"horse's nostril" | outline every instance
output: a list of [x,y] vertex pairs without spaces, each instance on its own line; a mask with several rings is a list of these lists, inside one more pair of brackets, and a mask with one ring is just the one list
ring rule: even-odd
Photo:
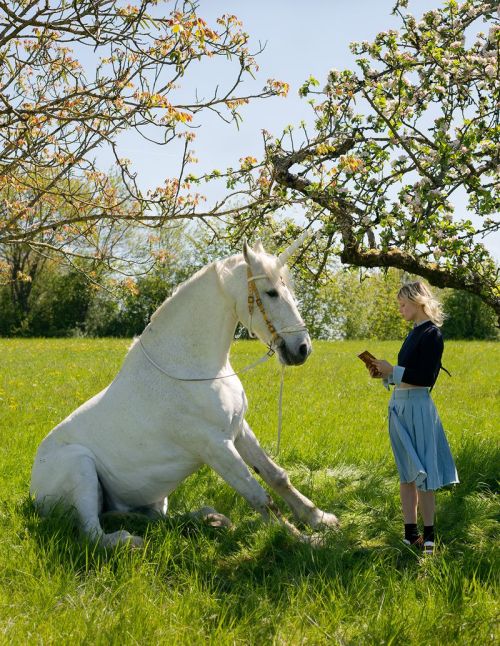
[[299,348],[299,353],[301,357],[303,357],[307,356],[308,350],[307,344],[306,343],[302,343]]

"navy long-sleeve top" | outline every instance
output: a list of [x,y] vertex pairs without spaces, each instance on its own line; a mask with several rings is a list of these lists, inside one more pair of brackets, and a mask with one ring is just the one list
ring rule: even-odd
[[437,379],[441,366],[441,362],[444,346],[442,335],[440,330],[433,322],[429,320],[415,326],[406,338],[398,354],[398,365],[394,367],[391,382],[398,385],[403,382],[417,386],[433,387]]

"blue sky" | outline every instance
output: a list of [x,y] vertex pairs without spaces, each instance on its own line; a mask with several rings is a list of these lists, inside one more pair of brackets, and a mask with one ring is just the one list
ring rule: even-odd
[[[311,74],[323,84],[329,69],[355,68],[354,58],[349,49],[349,43],[356,40],[372,40],[378,32],[398,27],[398,18],[391,15],[394,0],[251,0],[200,0],[198,14],[212,24],[222,13],[236,14],[251,37],[251,49],[258,50],[260,41],[266,47],[257,59],[260,67],[256,81],[246,80],[240,91],[249,92],[262,88],[268,78],[276,78],[290,83],[289,97],[255,101],[242,109],[243,122],[238,130],[234,125],[228,125],[213,115],[204,115],[200,121],[194,146],[199,162],[191,168],[195,174],[217,168],[222,170],[230,166],[238,166],[240,157],[251,155],[260,158],[263,150],[261,132],[264,128],[278,136],[287,124],[298,124],[302,119],[311,122],[311,111],[306,101],[298,97],[298,89]],[[121,139],[120,156],[129,158],[138,174],[139,184],[144,190],[161,184],[165,178],[175,176],[178,170],[179,156],[175,146],[159,147],[131,134]],[[206,61],[192,69],[182,82],[182,96],[209,95],[217,84],[228,85],[236,68],[218,61]],[[439,0],[410,0],[409,9],[416,16],[442,5]],[[485,243],[499,260],[500,256],[500,235]],[[212,199],[223,197],[224,187],[213,185],[204,192]],[[459,197],[457,209],[465,216],[465,201]],[[105,153],[100,156],[100,163],[104,166],[112,160]],[[162,5],[167,9],[173,5]]]
[[[298,97],[298,89],[309,76],[313,75],[323,83],[330,68],[354,68],[354,59],[349,49],[349,43],[355,40],[371,40],[378,32],[397,26],[397,19],[391,15],[393,0],[310,0],[306,2],[295,0],[254,0],[245,2],[241,0],[200,0],[198,13],[211,24],[223,13],[236,14],[251,37],[250,50],[258,50],[260,42],[266,47],[258,57],[259,70],[255,82],[248,77],[240,88],[241,93],[254,92],[264,86],[268,78],[276,78],[290,83],[289,97],[254,101],[242,109],[243,122],[238,129],[233,125],[227,125],[212,114],[205,114],[199,123],[195,145],[199,160],[195,171],[239,165],[237,160],[246,155],[262,156],[261,130],[265,128],[278,136],[287,124],[298,124],[302,119],[311,120],[311,111],[306,101]],[[150,146],[139,138],[128,136],[123,140],[124,156],[132,160],[140,175],[141,186],[149,187],[160,183],[166,175],[175,174],[178,157],[171,147],[166,148]],[[181,96],[194,96],[195,90],[202,96],[208,96],[217,84],[226,87],[233,77],[236,68],[219,61],[206,61],[189,71],[182,83]],[[440,5],[437,0],[419,0],[414,3],[421,13]]]

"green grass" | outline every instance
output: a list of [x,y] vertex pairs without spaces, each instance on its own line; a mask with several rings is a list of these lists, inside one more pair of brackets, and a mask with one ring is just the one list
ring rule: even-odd
[[[82,541],[64,515],[39,519],[27,494],[32,460],[38,443],[59,420],[110,381],[120,365],[129,342],[121,340],[1,340],[0,345],[0,441],[2,480],[0,517],[0,643],[11,644],[325,644],[498,644],[498,500],[495,495],[500,464],[499,449],[498,344],[485,342],[447,343],[443,362],[454,378],[442,374],[433,393],[457,463],[461,485],[438,494],[437,526],[441,545],[438,556],[424,560],[400,544],[401,523],[397,479],[386,431],[387,393],[378,382],[370,380],[356,353],[367,348],[376,355],[393,361],[400,344],[389,342],[315,342],[315,352],[304,367],[286,370],[281,461],[296,485],[324,509],[335,512],[341,519],[342,531],[325,535],[325,546],[315,550],[296,542],[280,529],[263,525],[245,502],[206,467],[186,481],[170,498],[171,516],[167,521],[133,528],[147,535],[145,551],[105,553]],[[271,453],[275,450],[279,369],[274,359],[242,377],[250,403],[248,419],[262,443]],[[236,528],[222,531],[186,523],[181,514],[207,504],[230,516]],[[265,352],[259,343],[239,342],[233,348],[234,367],[243,367]]]

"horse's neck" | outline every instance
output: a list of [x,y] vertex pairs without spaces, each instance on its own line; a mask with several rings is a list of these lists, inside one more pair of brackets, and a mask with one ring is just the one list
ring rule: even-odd
[[224,294],[214,264],[197,274],[185,284],[169,299],[156,312],[142,337],[144,344],[158,363],[178,375],[184,370],[191,376],[205,377],[207,372],[219,371],[227,365],[229,352],[237,321],[235,310]]

